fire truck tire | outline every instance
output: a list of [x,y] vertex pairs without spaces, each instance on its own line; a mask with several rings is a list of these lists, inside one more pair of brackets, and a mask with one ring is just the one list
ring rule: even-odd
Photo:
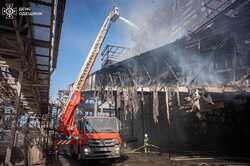
[[74,151],[73,146],[71,146],[70,149],[70,154],[72,158],[77,158],[77,157]]

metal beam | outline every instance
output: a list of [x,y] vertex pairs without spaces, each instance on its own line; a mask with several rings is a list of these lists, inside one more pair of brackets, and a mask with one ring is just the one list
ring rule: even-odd
[[21,52],[16,50],[3,48],[0,48],[0,56],[3,55],[1,56],[5,55],[10,56],[17,58],[19,58],[22,54],[23,56],[23,52]]
[[37,4],[46,6],[51,7],[53,5],[51,3],[43,1],[37,0],[30,0],[31,2]]
[[51,26],[52,25],[48,25],[36,23],[32,23],[33,26],[37,26],[46,28],[50,28]]
[[51,46],[51,45],[49,41],[40,40],[36,39],[31,39],[31,43],[36,46],[48,48],[52,47]]
[[49,58],[49,55],[47,55],[35,54],[35,56],[44,57]]
[[[205,92],[212,93],[236,93],[244,91],[242,92],[250,93],[250,87],[241,87],[241,90],[240,90],[234,86],[229,85],[219,86],[214,85],[206,86],[199,85],[195,86],[187,86],[181,85],[179,86],[159,86],[156,91],[160,92],[164,92],[165,87],[166,88],[181,92],[182,93],[188,93],[189,91],[189,89],[203,89],[207,91]],[[155,86],[149,87],[151,86],[146,86],[144,87],[139,87],[136,89],[139,93],[141,90],[141,88],[143,88],[143,91],[146,92],[153,92],[155,88]],[[95,86],[92,86],[92,88],[87,89],[83,92],[93,91],[97,91],[101,89]],[[124,88],[110,87],[105,87],[106,92],[107,91],[109,90],[116,91],[119,89],[123,89]],[[128,86],[127,88],[129,88]],[[93,88],[94,87],[96,88]]]
[[49,72],[46,70],[44,70],[36,69],[37,72],[40,73],[49,75]]
[[15,28],[7,26],[1,25],[0,26],[0,30],[5,30],[14,31],[15,29]]
[[39,64],[39,63],[36,65],[41,66],[49,67],[49,65],[43,64]]

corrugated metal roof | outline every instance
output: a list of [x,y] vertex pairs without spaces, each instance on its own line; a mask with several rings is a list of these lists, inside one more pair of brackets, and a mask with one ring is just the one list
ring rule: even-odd
[[[54,69],[56,65],[61,29],[65,4],[65,0],[37,0],[25,1],[19,0],[21,1],[13,1],[13,3],[7,3],[7,1],[1,1],[1,7],[8,7],[5,5],[11,4],[14,9],[17,9],[17,16],[13,19],[6,19],[4,15],[0,16],[1,23],[0,26],[1,42],[0,47],[0,66],[2,71],[5,68],[9,68],[14,72],[10,72],[8,78],[0,74],[1,79],[8,81],[11,77],[13,80],[9,87],[15,88],[18,76],[13,73],[18,73],[21,69],[16,66],[21,66],[22,70],[25,70],[24,74],[24,78],[22,82],[21,103],[27,111],[42,113],[46,113],[48,110],[49,99],[50,79],[51,73]],[[19,10],[23,7],[30,8],[33,15],[29,16],[20,16]],[[15,21],[17,24],[18,28],[15,28]],[[17,58],[14,63],[13,58]],[[6,41],[5,44],[1,41]]]

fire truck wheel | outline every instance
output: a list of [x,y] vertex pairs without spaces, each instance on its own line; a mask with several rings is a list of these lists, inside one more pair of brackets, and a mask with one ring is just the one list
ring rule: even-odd
[[78,157],[73,148],[74,147],[71,147],[70,152],[70,154],[73,159],[77,159]]

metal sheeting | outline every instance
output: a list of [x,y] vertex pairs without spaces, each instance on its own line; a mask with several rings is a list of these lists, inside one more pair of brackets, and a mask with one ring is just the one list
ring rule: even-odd
[[50,29],[47,27],[33,26],[34,34],[34,38],[37,39],[48,41],[49,41],[50,37]]
[[[35,3],[31,3],[32,11],[35,12],[41,12],[42,14],[42,18],[40,15],[36,15],[32,16],[32,22],[34,23],[46,25],[50,25],[51,23],[51,15],[52,15],[51,11],[51,7],[54,7],[54,4],[51,4],[51,6],[47,6],[42,4]],[[34,0],[33,2],[35,2]]]

